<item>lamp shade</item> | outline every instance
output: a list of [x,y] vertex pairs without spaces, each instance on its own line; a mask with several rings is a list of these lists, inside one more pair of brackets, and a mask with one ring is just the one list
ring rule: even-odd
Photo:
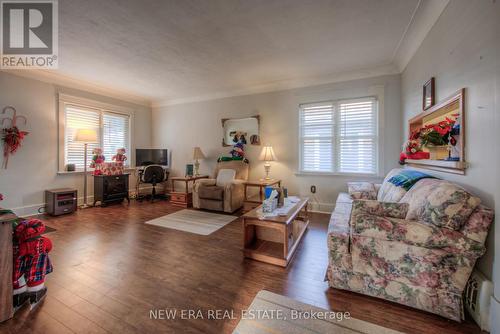
[[78,129],[76,132],[74,139],[75,142],[91,143],[95,143],[98,141],[97,138],[97,131],[94,129]]
[[259,157],[259,160],[266,161],[276,161],[277,159],[271,146],[264,146]]
[[201,159],[205,159],[205,156],[200,147],[194,147],[193,154],[193,158],[194,160]]

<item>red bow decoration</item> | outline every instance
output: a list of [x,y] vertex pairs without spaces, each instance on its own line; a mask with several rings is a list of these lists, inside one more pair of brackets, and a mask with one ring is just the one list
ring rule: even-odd
[[27,121],[24,116],[18,116],[16,109],[10,106],[6,106],[2,111],[2,114],[4,114],[9,110],[13,111],[13,118],[4,117],[1,121],[2,126],[5,121],[10,121],[12,127],[2,129],[2,140],[4,143],[4,150],[3,154],[4,158],[3,166],[5,169],[7,168],[9,155],[14,154],[19,148],[23,140],[28,133],[19,129],[16,124],[18,119],[22,119],[26,125]]

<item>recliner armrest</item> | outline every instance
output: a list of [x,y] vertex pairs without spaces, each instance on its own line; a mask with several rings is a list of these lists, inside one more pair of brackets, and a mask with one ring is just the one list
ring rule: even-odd
[[232,180],[229,184],[239,185],[243,185],[247,182],[244,180],[239,179],[236,179]]
[[195,181],[193,188],[193,192],[198,192],[199,187],[204,186],[215,186],[216,184],[216,180],[214,179],[200,179]]

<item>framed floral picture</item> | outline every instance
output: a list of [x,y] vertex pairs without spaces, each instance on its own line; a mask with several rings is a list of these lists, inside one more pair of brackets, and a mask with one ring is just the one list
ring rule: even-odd
[[426,110],[435,105],[435,78],[433,77],[423,85],[423,110]]

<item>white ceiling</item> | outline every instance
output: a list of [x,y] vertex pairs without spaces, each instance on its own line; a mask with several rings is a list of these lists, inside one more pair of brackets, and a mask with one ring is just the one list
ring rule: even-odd
[[352,78],[400,72],[434,23],[448,0],[198,0],[105,0],[59,0],[59,69],[55,71],[38,71],[37,75],[62,84],[85,85],[129,96],[133,100],[159,105],[288,88]]

